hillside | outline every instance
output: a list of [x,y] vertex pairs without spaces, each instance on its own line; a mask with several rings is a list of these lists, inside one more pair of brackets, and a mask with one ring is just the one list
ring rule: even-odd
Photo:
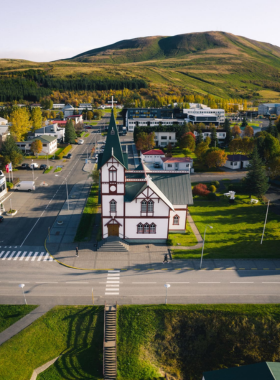
[[257,41],[223,32],[204,32],[178,35],[174,36],[158,36],[132,39],[120,41],[111,45],[88,51],[68,59],[47,63],[35,63],[19,60],[0,60],[0,76],[6,75],[18,70],[37,69],[42,69],[55,78],[56,77],[69,79],[78,78],[127,80],[132,78],[143,79],[153,87],[165,92],[176,88],[183,92],[203,94],[209,93],[213,95],[225,98],[234,98],[239,97],[269,101],[280,100],[280,48],[271,44]]

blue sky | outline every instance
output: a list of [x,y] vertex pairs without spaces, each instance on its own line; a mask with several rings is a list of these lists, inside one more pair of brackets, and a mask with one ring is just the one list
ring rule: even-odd
[[241,0],[230,1],[220,0],[178,0],[174,1],[166,0],[146,0],[136,1],[130,0],[108,1],[84,0],[79,2],[72,0],[50,0],[46,1],[38,0],[15,0],[11,2],[4,0],[0,0],[1,22],[0,58],[18,58],[31,60],[39,62],[67,58],[88,50],[110,44],[120,40],[146,36],[163,35],[172,35],[195,32],[212,31],[224,31],[280,46],[280,34],[278,30],[280,5],[280,0]]

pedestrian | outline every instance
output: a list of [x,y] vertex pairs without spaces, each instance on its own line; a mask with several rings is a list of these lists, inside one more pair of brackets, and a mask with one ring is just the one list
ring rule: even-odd
[[77,246],[76,249],[76,257],[79,257],[79,250]]
[[164,257],[164,259],[163,263],[168,263],[167,254],[165,254]]

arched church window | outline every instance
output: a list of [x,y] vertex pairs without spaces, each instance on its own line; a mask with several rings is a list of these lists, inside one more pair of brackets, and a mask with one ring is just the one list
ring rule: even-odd
[[147,212],[147,201],[145,200],[144,199],[141,203],[141,212]]

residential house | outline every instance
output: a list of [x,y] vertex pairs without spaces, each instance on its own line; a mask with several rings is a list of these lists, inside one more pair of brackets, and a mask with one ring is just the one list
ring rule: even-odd
[[156,146],[161,147],[165,147],[170,144],[173,146],[175,145],[177,141],[176,136],[176,132],[154,132],[155,134],[155,140]]
[[0,125],[0,150],[1,148],[3,143],[10,134],[8,125],[4,126],[6,125]]
[[32,138],[40,136],[52,136],[56,137],[58,142],[60,143],[64,141],[65,135],[65,128],[59,127],[57,122],[52,124],[46,125],[46,126],[36,130],[32,133],[30,134],[30,138]]
[[90,111],[88,110],[92,111],[93,108],[91,103],[81,103],[79,106],[79,110],[84,110],[88,111],[86,110]]
[[122,113],[123,115],[123,123],[128,129],[128,123],[129,119],[130,121],[134,119],[167,119],[180,118],[182,112],[180,109],[160,108],[125,108]]
[[68,120],[72,120],[74,124],[76,124],[80,122],[83,122],[83,118],[81,113],[80,115],[73,115],[66,117],[67,122]]
[[132,243],[166,242],[169,231],[185,231],[188,205],[193,203],[190,175],[184,172],[151,172],[147,173],[141,163],[135,170],[128,170],[128,154],[123,153],[114,116],[112,111],[104,152],[98,155],[98,168],[100,172],[100,190],[102,237],[115,236]]
[[66,117],[70,116],[74,114],[75,108],[71,105],[70,104],[66,105],[66,106],[62,108],[62,111],[64,115],[64,117]]
[[[226,130],[217,128],[216,133],[217,131],[217,135],[218,143],[222,143],[225,140],[226,136]],[[204,129],[202,130],[201,130],[203,137],[203,141],[204,139],[205,141],[206,137],[211,137],[211,129]],[[199,135],[198,131],[194,131],[194,135],[197,137]]]
[[4,118],[0,117],[0,126],[7,125],[8,124],[8,120]]
[[224,166],[225,167],[235,170],[239,169],[243,169],[247,167],[249,164],[249,157],[245,155],[239,154],[232,154],[234,155],[229,155],[227,156],[227,160]]
[[53,104],[53,109],[63,109],[65,106],[65,104]]
[[155,149],[151,149],[153,150],[149,150],[141,151],[140,157],[142,162],[151,163],[160,163],[161,165],[161,158],[164,157],[165,157],[165,153],[161,150]]
[[54,154],[57,149],[57,138],[53,136],[43,135],[45,136],[39,136],[29,140],[21,142],[16,143],[19,148],[26,154],[33,153],[31,150],[31,145],[34,141],[39,140],[41,141],[43,146],[42,151],[38,154],[41,155],[50,155]]
[[182,171],[186,171],[190,173],[193,166],[193,160],[189,157],[161,157],[163,170],[169,170]]
[[249,365],[230,368],[217,370],[213,371],[205,372],[203,374],[202,380],[280,380],[280,363],[276,362],[260,362],[262,363],[251,364]]

